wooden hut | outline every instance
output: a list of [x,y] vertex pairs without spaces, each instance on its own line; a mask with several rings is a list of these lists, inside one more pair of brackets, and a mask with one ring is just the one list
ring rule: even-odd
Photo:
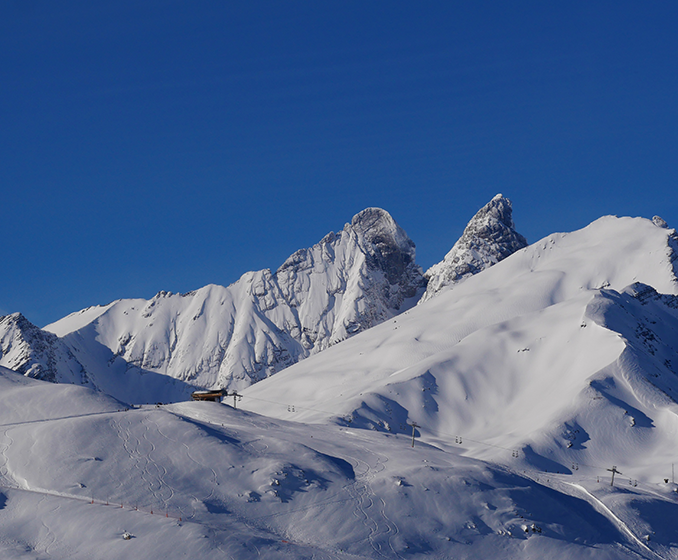
[[191,393],[191,399],[194,401],[204,401],[221,402],[222,397],[228,396],[227,390],[219,389],[221,390],[195,391]]

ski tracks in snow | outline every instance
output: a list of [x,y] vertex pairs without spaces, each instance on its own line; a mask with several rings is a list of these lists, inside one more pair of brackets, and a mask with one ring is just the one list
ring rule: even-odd
[[[193,499],[199,502],[209,501],[214,495],[215,490],[214,489],[218,484],[218,479],[216,471],[212,468],[202,463],[192,456],[190,452],[190,446],[185,442],[174,439],[163,432],[158,424],[149,415],[147,418],[155,427],[159,435],[172,443],[174,449],[183,448],[187,458],[201,469],[208,470],[211,472],[211,481],[209,494],[201,498],[194,495],[190,495]],[[176,490],[164,480],[164,476],[167,475],[167,470],[162,467],[158,467],[163,469],[163,478],[162,480],[166,487],[170,489],[172,493],[172,497],[176,492]],[[188,518],[195,519],[195,511],[188,516]]]
[[386,502],[374,493],[371,485],[379,473],[383,472],[388,458],[384,455],[380,454],[361,445],[357,445],[364,453],[363,457],[374,457],[373,466],[367,461],[354,456],[348,456],[353,464],[356,480],[354,484],[349,487],[349,492],[352,496],[356,505],[352,514],[361,521],[369,531],[367,539],[371,547],[379,557],[388,558],[403,558],[395,549],[392,541],[399,532],[397,525],[386,515]]
[[28,481],[17,473],[10,470],[8,451],[14,442],[14,441],[9,434],[10,429],[9,428],[3,431],[3,441],[0,443],[3,447],[0,451],[0,486],[11,488],[30,489]]
[[[165,511],[169,510],[170,501],[176,492],[166,481],[167,469],[153,458],[157,446],[148,437],[149,427],[147,421],[152,422],[160,434],[164,436],[155,423],[148,417],[148,413],[140,412],[144,415],[139,423],[134,423],[126,416],[116,423],[118,434],[122,442],[122,446],[129,457],[134,463],[134,469],[138,472],[141,479],[155,501],[157,506],[161,506]],[[143,426],[144,430],[140,438],[132,434],[131,427],[139,424]],[[120,490],[124,493],[121,483]],[[152,508],[154,504],[149,504]]]
[[14,440],[8,435],[9,428],[3,431],[2,441],[0,443],[3,447],[0,451],[0,483],[3,486],[15,486],[16,482],[10,474],[8,464],[9,459],[7,453]]
[[[39,540],[34,547],[37,551],[43,549],[45,554],[49,555],[50,548],[57,543],[57,538],[53,531],[51,530],[49,526],[45,524],[44,520],[44,516],[40,516],[40,522],[46,531],[46,535]],[[37,504],[36,509],[45,501],[44,495]],[[58,505],[49,513],[52,513],[60,509],[60,505]]]

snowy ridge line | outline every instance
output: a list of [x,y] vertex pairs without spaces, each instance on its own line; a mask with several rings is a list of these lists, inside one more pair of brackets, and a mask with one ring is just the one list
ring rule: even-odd
[[[457,434],[451,434],[430,429],[428,431],[433,434],[450,437],[459,438],[458,444],[461,445],[463,440],[467,440],[478,444],[508,451],[519,453],[521,449],[513,448],[509,448],[470,438]],[[572,459],[573,470],[578,470],[573,466],[576,465],[577,467],[581,466],[596,470],[608,471],[607,467],[592,465],[573,460]],[[562,474],[560,473],[554,472],[553,474]],[[531,469],[535,472],[542,472],[538,471]],[[545,470],[544,472],[548,473],[549,471]],[[418,425],[417,427],[422,427]]]
[[[75,495],[44,490],[39,490],[4,484],[0,484],[0,488],[26,492],[52,497],[71,500],[94,505],[100,505],[114,507],[118,509],[124,509],[128,511],[136,511],[143,513],[157,515],[152,508],[148,510],[134,506],[124,507],[123,503],[112,502],[109,500],[100,500],[93,497],[88,498]],[[157,513],[161,517],[172,519],[182,522],[186,522],[182,516],[171,515],[167,509],[164,515]]]
[[[350,416],[345,413],[332,412],[318,409],[301,406],[294,404],[282,403],[254,397],[247,395],[243,395],[242,398],[246,397],[254,400],[271,404],[275,404],[284,407],[295,409],[305,410],[327,414],[343,418]],[[465,439],[472,442],[491,447],[508,451],[518,451],[514,448],[509,448],[474,439],[458,434],[451,434],[431,429],[427,429],[427,431],[433,434],[455,438]],[[418,429],[423,426],[417,425]],[[401,435],[396,433],[396,436]]]
[[[467,440],[482,445],[516,453],[520,453],[521,450],[516,448],[509,448],[470,438],[456,434],[451,434],[434,430],[427,430],[431,433],[438,435],[450,437],[459,438],[458,445],[463,445],[461,440]],[[572,466],[572,471],[576,471],[581,467],[585,467],[594,470],[599,470],[605,472],[609,471],[609,467],[589,464],[575,460],[571,460]],[[533,469],[522,469],[523,473],[531,472],[536,473],[571,476],[575,473],[561,473],[557,471],[549,471],[547,470],[541,471]],[[592,478],[579,476],[578,479],[593,480]],[[631,478],[628,480],[634,480],[638,483],[636,479]],[[519,458],[516,454],[513,458]],[[621,468],[626,467],[622,463]],[[517,470],[513,472],[520,474]],[[665,499],[667,497],[661,496]],[[419,425],[417,427],[422,428]]]
[[[546,483],[551,485],[551,479],[564,483],[574,484],[560,479],[563,477],[574,476],[574,473],[563,473],[556,471],[539,470],[528,468],[513,469],[509,464],[505,464],[494,462],[495,465],[500,465],[509,472],[519,475],[523,475],[541,484],[540,478],[546,478]],[[632,479],[637,484],[631,485],[634,488],[638,488],[644,492],[652,494],[663,500],[669,501],[678,502],[678,497],[672,501],[665,495],[657,492],[651,485],[651,483],[646,483]],[[589,481],[593,484],[593,476],[587,476],[577,475],[577,480],[582,481]],[[608,485],[606,481],[602,480],[600,476],[596,476],[596,484]],[[624,484],[615,484],[614,488],[622,488],[628,486]]]
[[[464,440],[484,446],[502,450],[514,453],[520,453],[520,449],[516,448],[510,448],[480,440],[473,439],[462,434],[453,434],[425,427],[417,424],[418,429],[424,428],[429,434],[458,439],[455,443],[462,446]],[[334,412],[279,402],[243,395],[242,398],[246,397],[254,400],[289,408],[323,413],[343,418],[350,416],[345,413]],[[571,460],[573,465],[572,470],[578,470],[578,467],[586,467],[590,469],[606,472],[609,468],[606,466],[593,465],[574,460]],[[543,473],[560,474],[567,474],[544,470]],[[393,433],[396,437],[400,435],[410,438],[407,434]],[[541,472],[533,469],[529,469],[536,473]],[[517,458],[516,454],[513,458]]]
[[[428,428],[427,429],[429,433],[440,436],[445,436],[459,440],[454,442],[462,446],[464,440],[470,441],[485,446],[512,452],[518,452],[517,448],[509,448],[494,444],[483,441],[473,439],[460,434],[451,434]],[[417,425],[420,429],[423,426]]]
[[[519,475],[523,475],[531,479],[540,484],[544,484],[543,479],[546,478],[545,483],[550,485],[554,482],[571,485],[576,485],[576,483],[565,480],[564,477],[575,476],[572,474],[544,471],[539,471],[532,469],[513,469],[508,465],[503,465],[508,471]],[[651,483],[646,483],[635,481],[638,485],[632,485],[632,488],[637,488],[636,492],[649,493],[664,501],[674,503],[678,502],[678,497],[673,499],[668,496],[658,492],[653,488]],[[583,476],[577,476],[577,481],[588,481],[593,483],[593,477]],[[607,480],[603,480],[597,477],[595,483],[605,487],[609,485]],[[615,483],[614,488],[624,488],[629,492],[628,485]]]

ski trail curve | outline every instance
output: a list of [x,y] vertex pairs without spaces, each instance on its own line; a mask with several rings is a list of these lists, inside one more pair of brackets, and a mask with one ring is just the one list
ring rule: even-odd
[[611,509],[606,506],[603,502],[592,494],[582,486],[575,483],[566,482],[564,483],[574,488],[586,496],[589,502],[602,514],[612,521],[620,530],[624,534],[634,543],[640,547],[644,551],[650,554],[652,558],[660,560],[666,559],[651,549],[637,537],[623,521],[613,513]]

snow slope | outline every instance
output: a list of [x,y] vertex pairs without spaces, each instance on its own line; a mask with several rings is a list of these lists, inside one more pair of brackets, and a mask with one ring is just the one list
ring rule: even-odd
[[[378,208],[369,208],[357,214],[338,234],[330,233],[313,247],[295,252],[274,274],[267,270],[246,273],[239,281],[228,287],[210,285],[189,294],[158,293],[152,300],[128,299],[74,313],[44,329],[59,336],[79,359],[95,387],[133,403],[183,399],[191,387],[227,387],[240,389],[391,317],[414,305],[423,292],[424,282],[421,270],[415,263],[414,244],[388,213]],[[135,379],[148,374],[153,381]],[[158,375],[169,378],[164,384]]]
[[676,232],[644,219],[604,217],[578,232],[551,235],[406,313],[246,390],[242,405],[250,410],[305,422],[331,422],[407,434],[413,421],[427,441],[446,446],[462,439],[465,452],[476,457],[504,461],[518,454],[526,467],[571,472],[574,463],[601,466],[623,465],[631,476],[660,480],[675,457],[677,376],[678,318],[675,295],[678,291],[675,264],[678,247]]
[[[576,486],[564,479],[538,480],[538,473],[521,473],[420,443],[413,449],[407,437],[331,426],[316,426],[271,419],[216,403],[189,403],[126,409],[119,403],[85,388],[34,381],[0,367],[0,554],[6,558],[182,558],[324,558],[329,560],[364,558],[491,558],[502,559],[584,558],[607,559],[676,557],[671,548],[678,540],[675,528],[658,516],[638,517],[635,507],[673,516],[678,507],[675,500],[656,485],[638,485],[620,497],[589,481],[576,479]],[[651,531],[657,539],[646,545],[642,531]]]
[[[131,407],[84,386],[45,383],[0,367],[0,556],[10,558],[228,557],[240,558],[451,558],[542,559],[547,558],[678,559],[678,486],[670,482],[678,439],[678,282],[676,276],[678,235],[657,220],[606,217],[575,233],[554,235],[521,250],[431,299],[244,390],[237,410],[226,404],[196,402]],[[87,372],[110,363],[97,380],[103,390],[122,391],[126,396],[186,394],[191,384],[132,364],[110,348],[121,332],[138,332],[142,320],[208,322],[207,315],[228,289],[209,285],[199,297],[164,294],[153,300],[130,300],[87,310],[60,322],[62,342]],[[21,349],[30,327],[14,316],[12,344]],[[148,340],[145,366],[159,367],[165,355]],[[609,485],[610,468],[616,469],[615,487]],[[191,344],[204,342],[197,333]]]

